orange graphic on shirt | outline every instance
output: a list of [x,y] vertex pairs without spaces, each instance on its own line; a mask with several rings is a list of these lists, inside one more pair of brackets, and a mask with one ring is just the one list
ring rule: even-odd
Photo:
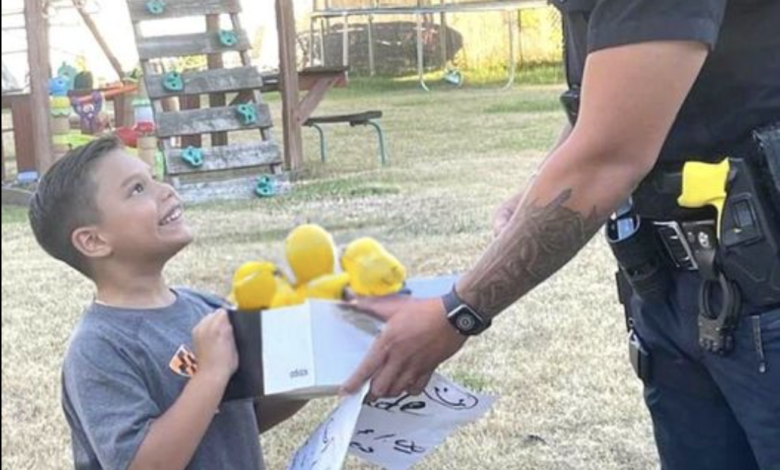
[[193,352],[192,353],[186,345],[181,345],[172,359],[169,364],[170,369],[179,375],[190,378],[197,372],[198,367],[196,358]]

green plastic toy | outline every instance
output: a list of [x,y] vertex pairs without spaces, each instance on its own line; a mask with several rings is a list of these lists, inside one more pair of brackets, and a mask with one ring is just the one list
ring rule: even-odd
[[170,72],[166,73],[163,79],[163,87],[166,91],[171,92],[180,92],[184,90],[184,84],[183,79],[181,74],[177,72]]
[[189,146],[183,151],[181,155],[182,160],[192,167],[197,168],[202,167],[204,163],[204,158],[202,149],[197,148],[193,146]]
[[166,8],[166,3],[161,0],[150,0],[145,4],[147,12],[151,14],[156,16],[160,15],[164,13]]
[[235,47],[238,43],[238,37],[234,31],[230,30],[220,30],[219,35],[220,43],[226,47]]
[[243,125],[248,126],[252,125],[257,123],[258,119],[257,110],[255,106],[251,104],[241,104],[236,107],[236,112],[239,118]]

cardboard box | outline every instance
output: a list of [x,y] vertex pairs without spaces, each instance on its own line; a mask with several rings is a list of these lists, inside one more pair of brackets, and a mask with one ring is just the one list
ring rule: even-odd
[[287,394],[310,398],[337,394],[339,387],[356,369],[368,351],[381,327],[380,323],[367,316],[341,308],[336,302],[312,300],[300,306],[270,310],[262,313],[263,331],[263,353],[264,393],[268,395]]
[[[301,305],[252,313],[230,312],[240,358],[239,370],[228,385],[225,400],[262,395],[284,395],[293,398],[307,399],[336,394],[342,383],[352,375],[369,350],[382,325],[371,317],[342,308],[337,301],[311,300]],[[448,292],[456,280],[454,276],[409,280],[406,285],[412,296],[418,298],[438,297]]]

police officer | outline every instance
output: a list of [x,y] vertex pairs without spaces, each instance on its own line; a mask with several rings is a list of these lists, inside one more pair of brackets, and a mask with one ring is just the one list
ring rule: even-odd
[[[675,207],[681,194],[665,193],[664,181],[680,189],[688,161],[716,163],[743,150],[755,131],[780,121],[780,0],[551,0],[563,14],[569,91],[565,98],[573,124],[547,158],[529,187],[506,203],[495,220],[497,237],[479,260],[443,299],[369,302],[360,305],[388,322],[365,361],[343,388],[349,393],[371,377],[373,396],[395,396],[403,392],[420,393],[435,368],[461,348],[468,337],[485,331],[493,318],[569,262],[600,228],[632,200],[628,233],[645,217],[652,222],[657,248],[666,261],[653,266],[671,285],[647,298],[623,288],[630,317],[637,370],[645,385],[646,402],[652,417],[663,470],[780,470],[780,303],[772,304],[775,293],[761,294],[764,285],[777,286],[778,247],[765,243],[765,256],[742,257],[740,266],[724,271],[699,251],[717,245],[718,232],[686,238],[685,226],[720,228],[726,224],[721,208]],[[763,192],[746,198],[764,205],[743,210],[732,235],[743,236],[746,229],[763,230],[761,240],[779,240],[777,217],[763,210],[778,211],[777,196]],[[772,279],[736,285],[729,277],[751,270],[751,263],[776,263]],[[757,169],[759,154],[745,151],[741,156]],[[707,176],[699,186],[718,186],[717,178]],[[721,172],[731,179],[741,172]],[[777,168],[778,161],[760,168]]]

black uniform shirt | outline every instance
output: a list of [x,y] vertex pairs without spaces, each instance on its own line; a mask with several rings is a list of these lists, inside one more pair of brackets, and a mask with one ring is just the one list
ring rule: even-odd
[[[605,48],[635,43],[664,40],[690,40],[709,45],[710,53],[670,132],[661,154],[661,162],[683,161],[693,155],[708,160],[720,157],[737,143],[749,137],[751,130],[780,120],[780,0],[550,0],[563,13],[567,74],[570,87],[581,84],[586,54]],[[641,92],[644,83],[635,83],[637,92]]]

